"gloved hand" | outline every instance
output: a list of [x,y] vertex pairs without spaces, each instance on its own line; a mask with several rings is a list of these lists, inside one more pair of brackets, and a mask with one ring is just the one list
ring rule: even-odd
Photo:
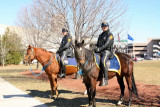
[[100,52],[100,50],[97,46],[94,50],[96,53]]
[[60,52],[58,49],[56,53],[59,54]]

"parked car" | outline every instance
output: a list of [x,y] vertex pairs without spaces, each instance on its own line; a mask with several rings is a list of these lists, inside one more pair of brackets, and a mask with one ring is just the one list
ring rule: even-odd
[[145,60],[152,60],[154,58],[150,57],[146,57]]
[[137,56],[137,61],[141,61],[145,59],[144,58],[138,57]]

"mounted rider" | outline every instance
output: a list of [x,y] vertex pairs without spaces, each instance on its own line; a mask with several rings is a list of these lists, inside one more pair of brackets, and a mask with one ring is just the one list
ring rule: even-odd
[[100,54],[100,68],[102,69],[101,71],[103,74],[103,76],[99,85],[100,86],[107,85],[108,83],[108,69],[106,65],[106,63],[109,59],[112,55],[113,57],[113,48],[114,38],[112,34],[109,29],[109,24],[107,22],[103,22],[102,24],[101,22],[101,27],[103,31],[99,36],[98,39],[96,46],[96,48],[94,50],[95,52]]
[[59,48],[57,52],[55,53],[59,54],[60,58],[60,75],[58,75],[58,77],[63,78],[65,78],[66,70],[66,65],[64,61],[67,57],[68,55],[72,53],[72,47],[71,49],[72,43],[72,38],[69,33],[67,29],[63,28],[62,31],[62,33],[64,37],[63,37]]

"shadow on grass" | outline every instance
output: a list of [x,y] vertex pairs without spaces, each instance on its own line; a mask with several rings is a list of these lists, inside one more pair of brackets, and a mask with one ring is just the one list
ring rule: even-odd
[[[69,99],[67,98],[62,98],[63,96],[58,98],[54,100],[52,101],[54,102],[48,103],[44,103],[49,106],[62,107],[86,107],[84,106],[88,105],[88,98],[87,96],[74,98]],[[33,90],[26,90],[30,92],[29,94],[33,96],[34,97],[48,98],[49,100],[50,90],[45,91]],[[96,98],[96,102],[105,103],[111,103],[115,105],[117,102],[117,100],[113,100],[103,99]],[[80,92],[74,92],[66,90],[58,90],[60,95],[62,93],[66,94],[67,94],[67,93],[72,95],[73,94],[83,94]]]
[[[49,103],[44,103],[49,106],[60,107],[83,107],[87,105],[88,105],[88,99],[87,95],[83,96],[81,95],[84,93],[80,92],[75,92],[67,90],[58,90],[60,95],[61,94],[63,93],[65,95],[62,95],[58,98],[54,100],[53,98],[53,102]],[[146,101],[145,98],[141,98],[143,99],[136,99],[132,101],[133,105],[146,106],[160,106],[160,101],[157,100],[153,101]],[[34,97],[38,97],[45,98],[49,99],[49,96],[51,91],[49,90],[45,91],[33,90],[26,90],[30,92],[29,94]],[[96,103],[104,103],[100,105],[106,106],[110,106],[108,105],[111,104],[115,107],[118,101],[118,99],[113,99],[107,98],[106,100],[103,96],[103,98],[97,98],[96,96]],[[129,105],[128,104],[128,99],[125,99],[125,100],[122,105],[125,106]],[[74,94],[76,96],[75,94],[77,94],[77,98],[72,98],[72,94]],[[67,94],[67,98],[63,98],[66,96]],[[159,99],[159,96],[156,98]],[[68,97],[71,96],[71,98]]]
[[19,94],[21,95],[17,94],[18,95],[14,94],[16,95],[3,95],[3,98],[7,99],[15,97],[22,97],[27,98],[31,98],[33,97],[27,94]]

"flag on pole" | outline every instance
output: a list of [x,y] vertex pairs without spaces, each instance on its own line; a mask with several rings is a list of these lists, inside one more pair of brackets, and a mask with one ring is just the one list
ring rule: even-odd
[[132,41],[134,41],[134,40],[128,33],[128,39]]
[[118,35],[118,42],[122,42],[120,40],[119,32]]

